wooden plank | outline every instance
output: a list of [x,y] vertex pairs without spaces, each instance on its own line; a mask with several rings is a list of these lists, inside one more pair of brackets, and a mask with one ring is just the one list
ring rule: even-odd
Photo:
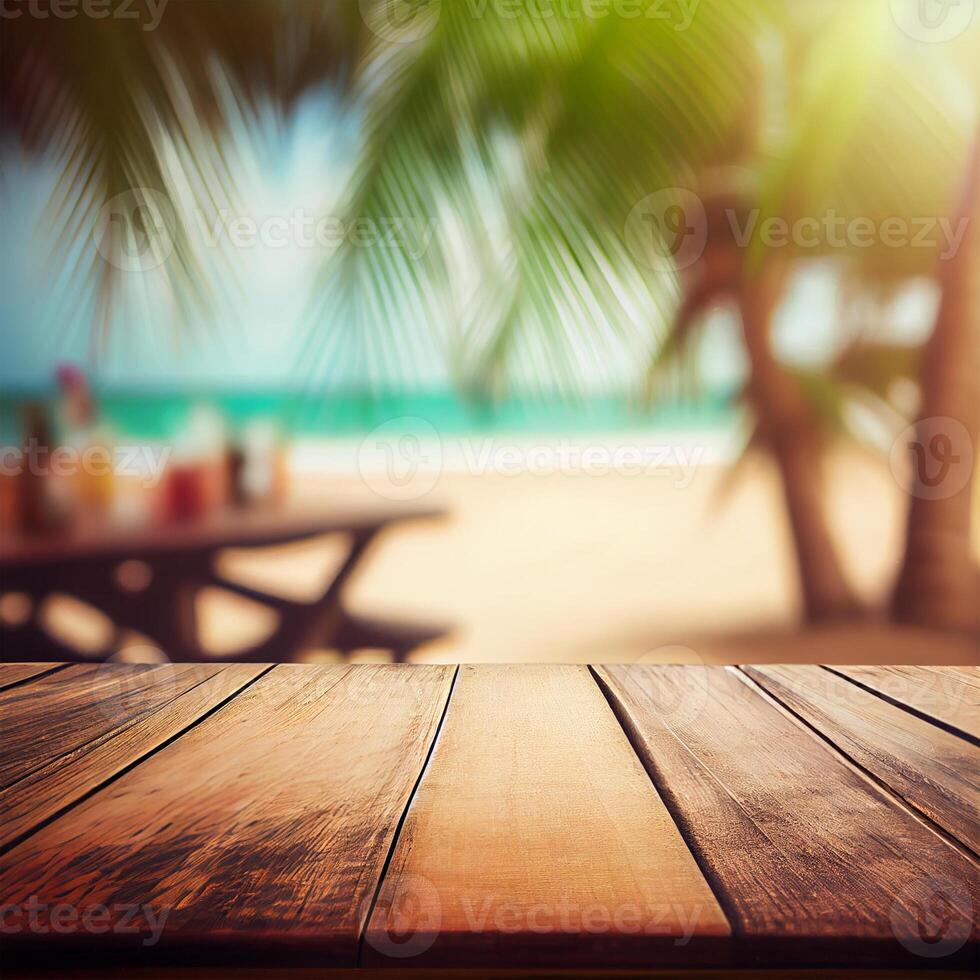
[[980,667],[974,666],[951,665],[947,666],[925,665],[918,668],[920,669],[943,674],[953,673],[965,679],[968,683],[976,692],[980,693]]
[[756,682],[834,743],[845,754],[973,851],[980,855],[980,748],[895,706],[819,666],[770,666],[744,667]]
[[[33,963],[40,957],[85,955],[87,961],[117,944],[142,963],[168,956],[185,964],[213,955],[220,962],[284,964],[294,958],[309,965],[354,964],[359,936],[394,834],[438,726],[451,685],[453,667],[392,665],[349,667],[278,666],[188,732],[0,857],[0,897],[19,907],[33,896],[44,905],[39,921],[47,927],[51,909],[63,904],[75,909],[108,908],[113,928],[100,936],[83,931],[41,935],[27,929],[4,937],[8,955]],[[126,929],[120,932],[125,908],[138,910]]]
[[[38,768],[0,792],[0,852],[17,841],[183,731],[270,668],[266,666],[230,664],[209,668],[175,665],[183,682],[179,686],[180,693],[134,723],[111,726],[111,714],[105,715],[110,737],[96,739]],[[134,672],[133,666],[114,665],[107,669],[126,677]],[[206,678],[189,687],[185,684],[199,676]],[[124,680],[122,686],[131,686],[132,681]]]
[[366,933],[362,960],[366,965],[567,967],[695,965],[727,961],[730,930],[725,918],[671,818],[643,770],[587,668],[575,666],[480,666],[461,666],[441,736],[407,816]]
[[[978,928],[972,914],[980,905],[977,866],[834,754],[820,739],[768,699],[734,669],[645,666],[599,668],[598,673],[647,768],[695,850],[735,928],[738,964],[852,968],[919,964],[945,968],[976,964]],[[949,913],[932,944],[928,939],[937,902]]]
[[958,691],[962,696],[969,712],[972,708],[973,721],[980,724],[980,671],[979,667],[955,666],[942,667],[938,666],[929,666],[921,668],[931,673],[942,675],[945,682],[951,676],[959,682]]
[[48,663],[26,663],[0,664],[0,690],[28,681],[59,669],[62,665],[56,662]]
[[4,746],[0,762],[0,790],[61,758],[88,751],[144,719],[176,697],[220,671],[222,664],[194,665],[190,664],[124,665],[99,663],[69,666],[63,670],[42,677],[25,686],[12,687],[0,693],[0,743]]
[[980,679],[964,671],[934,669],[910,666],[847,666],[833,665],[829,669],[877,693],[896,705],[910,709],[958,734],[980,744]]

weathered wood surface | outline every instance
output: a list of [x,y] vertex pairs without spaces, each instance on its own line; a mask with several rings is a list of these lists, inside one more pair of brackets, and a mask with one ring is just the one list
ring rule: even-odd
[[[941,947],[931,940],[946,941],[950,952],[945,964],[976,965],[978,930],[974,909],[980,907],[980,886],[976,865],[846,764],[811,732],[766,698],[734,669],[637,666],[598,668],[598,673],[646,766],[698,856],[734,926],[738,961],[744,965],[871,967],[916,962]],[[931,921],[937,904],[946,911],[942,922]]]
[[[252,967],[258,974],[331,966],[516,969],[684,971],[822,967],[971,969],[978,958],[977,791],[977,746],[948,720],[936,723],[824,668],[572,667],[462,667],[454,684],[453,667],[208,665],[153,668],[86,664],[20,677],[0,692],[0,885],[4,976],[45,967],[61,979],[85,963],[104,975],[209,975]],[[969,699],[980,677],[974,669],[934,670],[946,687],[901,668],[916,684]],[[9,924],[34,903],[34,923]]]
[[[130,668],[111,668],[120,685],[118,693],[98,683],[94,688],[108,700],[82,705],[101,714],[106,732],[94,736],[92,740],[36,768],[0,792],[0,852],[22,838],[176,736],[270,668],[258,666],[233,664],[206,668],[192,665],[170,665],[138,672]],[[153,711],[143,711],[146,702],[113,696],[131,689],[146,690],[143,685],[156,676],[169,672],[173,696],[170,700],[153,699]],[[77,694],[84,700],[90,692],[86,684],[79,684]],[[36,724],[48,724],[43,715],[36,717]],[[149,690],[156,692],[161,684],[151,684]],[[29,700],[32,692],[24,690]]]
[[27,662],[14,664],[0,664],[0,691],[14,685],[23,683],[33,678],[58,670],[60,665],[56,663],[32,663]]
[[835,666],[829,669],[875,692],[901,707],[905,707],[939,724],[980,744],[980,672],[975,668],[935,668],[911,666]]
[[843,751],[847,756],[957,839],[976,855],[980,853],[980,748],[895,706],[819,666],[755,666],[743,668],[759,684]]
[[112,916],[133,908],[138,935],[116,928],[100,936],[81,929],[65,935],[26,930],[6,938],[8,947],[86,948],[124,945],[138,957],[152,940],[154,953],[176,950],[188,955],[217,945],[238,960],[268,956],[281,963],[297,950],[314,965],[354,964],[360,934],[393,837],[441,717],[453,674],[452,667],[363,666],[358,668],[277,666],[187,733],[0,857],[0,897],[19,906],[33,898],[44,905],[39,922],[47,927],[53,907],[107,908]]
[[462,962],[520,966],[690,966],[727,961],[729,927],[708,886],[587,668],[573,666],[521,667],[461,666],[444,727],[410,810],[368,928],[364,952],[365,964],[456,965]]
[[0,789],[25,778],[31,773],[63,758],[68,760],[77,753],[86,752],[146,718],[165,704],[220,671],[223,665],[202,666],[179,664],[149,665],[122,667],[112,664],[85,664],[72,666],[0,692]]

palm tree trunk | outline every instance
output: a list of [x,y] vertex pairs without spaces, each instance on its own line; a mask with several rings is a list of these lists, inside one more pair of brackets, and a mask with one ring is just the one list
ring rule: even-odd
[[787,270],[781,263],[769,262],[742,285],[740,297],[744,337],[751,368],[749,392],[764,437],[779,467],[787,512],[795,546],[799,578],[807,621],[813,622],[852,617],[858,612],[858,606],[839,561],[824,512],[822,459],[825,446],[811,409],[797,383],[776,360],[771,345],[772,318],[784,286]]
[[[924,453],[944,424],[960,434],[953,442],[959,465],[970,470],[950,474],[957,492],[927,496],[916,492],[909,510],[905,556],[892,601],[893,616],[900,621],[947,629],[971,631],[980,628],[980,579],[970,548],[970,528],[972,512],[972,484],[975,478],[980,428],[980,130],[956,220],[969,222],[958,254],[942,263],[940,274],[943,296],[934,331],[925,349],[921,378],[922,402],[917,438],[920,453]],[[971,445],[963,440],[964,429]]]

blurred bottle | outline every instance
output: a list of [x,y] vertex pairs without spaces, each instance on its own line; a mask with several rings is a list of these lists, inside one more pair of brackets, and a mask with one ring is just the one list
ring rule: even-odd
[[86,377],[81,368],[71,363],[58,366],[56,375],[61,393],[59,412],[62,442],[72,453],[74,471],[69,478],[69,490],[67,495],[76,523],[85,526],[98,526],[107,522],[112,512],[115,489],[114,460],[114,439],[110,428],[99,421],[94,400]]
[[228,464],[230,503],[235,507],[242,508],[248,504],[248,500],[244,485],[245,459],[245,454],[244,450],[239,442],[236,442],[229,447],[228,454]]
[[249,423],[242,434],[241,453],[235,497],[248,505],[274,507],[282,503],[285,495],[285,464],[281,436],[275,424],[268,420],[258,419]]
[[21,530],[19,493],[21,476],[20,465],[20,457],[11,446],[1,446],[4,455],[2,471],[0,471],[0,540]]
[[84,371],[76,365],[66,363],[58,366],[56,370],[56,378],[61,392],[60,411],[62,427],[65,433],[90,430],[94,425],[96,420],[95,404]]
[[199,519],[206,514],[205,499],[199,465],[189,462],[175,461],[172,465],[167,474],[163,505],[165,522],[181,522]]
[[172,459],[166,480],[165,507],[165,519],[172,521],[184,521],[202,518],[226,505],[230,495],[229,460],[226,427],[222,416],[211,406],[199,405],[192,409],[186,425],[175,440]]
[[20,469],[15,479],[16,521],[19,530],[28,534],[44,534],[63,528],[65,524],[65,512],[53,490],[51,470],[51,455],[54,448],[49,418],[45,406],[38,404],[28,404],[24,410],[24,442],[20,462]]

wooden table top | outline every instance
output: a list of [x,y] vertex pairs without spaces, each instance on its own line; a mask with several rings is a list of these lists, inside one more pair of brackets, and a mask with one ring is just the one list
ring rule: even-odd
[[431,519],[443,515],[441,510],[390,506],[358,509],[285,509],[281,510],[225,509],[201,519],[127,527],[120,525],[44,535],[4,534],[0,541],[0,568],[56,562],[100,560],[123,560],[134,556],[151,557],[187,551],[274,546],[301,541],[314,536],[340,532],[364,532],[407,520]]
[[87,969],[179,971],[259,967],[265,976],[344,966],[369,972],[396,967],[596,971],[636,970],[655,975],[768,968],[974,971],[980,952],[980,668],[609,666],[327,666],[187,664],[155,666],[18,664],[0,666],[0,923],[4,959],[14,975]]

